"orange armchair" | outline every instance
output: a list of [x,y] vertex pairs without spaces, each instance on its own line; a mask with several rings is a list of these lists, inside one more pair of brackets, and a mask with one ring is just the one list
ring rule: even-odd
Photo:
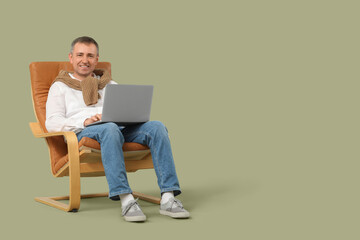
[[[69,196],[55,197],[38,197],[34,200],[52,206],[65,211],[71,211],[76,212],[80,207],[80,198],[99,197],[103,197],[108,195],[108,193],[92,194],[81,195],[80,190],[80,177],[91,177],[104,176],[104,169],[101,160],[101,151],[100,144],[95,140],[85,137],[79,143],[74,132],[47,132],[45,125],[46,115],[46,104],[49,88],[61,69],[62,70],[72,71],[72,65],[68,62],[32,62],[30,66],[31,86],[34,111],[38,122],[31,122],[30,127],[34,136],[38,138],[45,138],[49,150],[50,156],[51,170],[54,177],[69,176]],[[151,153],[148,147],[137,143],[124,143],[123,147],[124,153],[126,172],[134,172],[140,169],[149,169],[153,168]],[[156,197],[143,194],[133,191],[133,195],[143,200],[159,204],[161,199]],[[111,73],[111,64],[108,62],[99,62],[97,68],[107,69]],[[68,204],[58,201],[59,200],[69,200]]]

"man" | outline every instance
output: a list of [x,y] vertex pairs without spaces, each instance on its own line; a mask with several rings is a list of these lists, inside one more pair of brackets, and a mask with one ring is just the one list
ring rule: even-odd
[[101,120],[104,90],[109,83],[115,84],[107,71],[102,71],[95,68],[99,58],[99,48],[97,42],[89,37],[79,37],[72,42],[69,59],[74,69],[73,74],[62,70],[54,81],[49,91],[46,107],[46,127],[49,132],[56,131],[74,131],[77,135],[79,142],[84,136],[97,140],[101,146],[102,160],[109,189],[109,199],[121,199],[122,213],[126,221],[145,221],[146,217],[134,197],[128,183],[124,162],[122,147],[124,142],[135,142],[149,146],[152,154],[153,162],[162,196],[160,207],[160,213],[174,218],[188,218],[190,214],[183,207],[181,202],[174,197],[181,193],[176,173],[169,139],[166,127],[161,122],[151,121],[141,124],[126,126],[119,126],[114,123],[107,123],[89,126],[87,125]]

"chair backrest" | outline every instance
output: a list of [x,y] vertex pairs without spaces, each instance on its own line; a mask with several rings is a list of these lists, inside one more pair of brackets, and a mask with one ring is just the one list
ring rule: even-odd
[[[52,83],[60,71],[60,70],[73,71],[72,65],[68,62],[32,62],[29,67],[30,68],[31,84],[32,95],[34,111],[37,119],[41,126],[44,132],[47,132],[45,125],[46,115],[46,103],[49,89]],[[49,147],[51,162],[52,169],[54,174],[55,166],[60,159],[67,155],[67,147],[64,141],[63,137],[53,137],[46,139]],[[108,70],[111,74],[111,64],[108,62],[99,62],[96,67]]]

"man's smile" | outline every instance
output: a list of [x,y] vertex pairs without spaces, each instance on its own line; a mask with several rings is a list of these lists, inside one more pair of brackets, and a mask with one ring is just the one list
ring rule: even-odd
[[89,70],[90,66],[91,65],[79,65],[79,68],[82,70]]

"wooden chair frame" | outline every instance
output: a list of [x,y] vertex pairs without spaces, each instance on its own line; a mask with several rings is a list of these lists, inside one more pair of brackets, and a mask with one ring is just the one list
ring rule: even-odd
[[[54,177],[69,176],[69,196],[53,197],[36,197],[35,200],[64,211],[71,212],[69,211],[77,212],[80,207],[80,199],[83,198],[104,197],[108,196],[108,193],[88,194],[80,195],[80,179],[81,175],[88,176],[102,176],[104,170],[101,161],[101,153],[87,149],[83,149],[79,151],[77,138],[75,132],[64,132],[46,133],[42,131],[39,123],[33,122],[29,124],[34,136],[37,138],[45,138],[57,136],[61,136],[65,137],[67,144],[69,161]],[[153,168],[151,157],[147,151],[136,151],[132,152],[124,152],[126,167],[126,171],[131,172],[136,171],[139,167],[143,169],[149,169]],[[144,194],[137,192],[133,192],[134,197],[136,197],[142,200],[158,204],[160,204],[160,198]],[[60,200],[69,200],[68,204],[58,201]],[[132,160],[135,158],[141,157],[141,163],[137,160]]]

